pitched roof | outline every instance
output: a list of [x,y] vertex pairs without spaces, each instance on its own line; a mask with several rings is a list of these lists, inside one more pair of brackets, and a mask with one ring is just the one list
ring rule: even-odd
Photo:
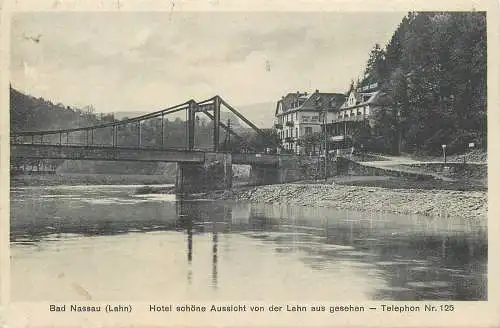
[[[355,105],[348,106],[347,100],[343,103],[340,109],[346,109],[358,107],[366,105],[377,104],[383,94],[382,91],[378,90],[380,91],[368,92],[360,93],[356,92],[355,95],[357,101]],[[367,96],[370,97],[365,101],[362,100]]]
[[320,97],[320,103],[324,105],[327,104],[330,111],[334,111],[338,110],[345,100],[345,95],[340,93],[313,92],[314,93],[289,93],[280,100],[277,103],[275,115],[278,115],[279,103],[283,104],[285,108],[284,112],[290,111],[290,106],[297,98],[304,101],[299,107],[293,107],[292,111],[298,110],[300,111],[304,110],[311,111],[319,111],[316,105],[316,97]]
[[311,95],[300,108],[300,110],[309,110],[313,111],[316,110],[320,110],[316,106],[316,97],[320,97],[320,103],[322,107],[327,106],[328,110],[332,111],[337,109],[341,106],[345,99],[345,95],[337,93],[324,93],[318,92]]

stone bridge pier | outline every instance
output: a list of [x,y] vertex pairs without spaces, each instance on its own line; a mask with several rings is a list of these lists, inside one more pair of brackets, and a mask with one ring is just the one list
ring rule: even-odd
[[177,163],[177,169],[176,184],[175,188],[176,194],[191,194],[205,192],[213,190],[219,190],[230,189],[232,186],[232,161],[231,154],[227,153],[207,153],[203,164],[189,163]]
[[251,165],[250,176],[250,180],[249,184],[254,185],[258,185],[277,184],[297,181],[304,179],[304,173],[300,166],[300,162],[294,157],[287,157],[281,156],[278,165],[256,165],[258,164]]

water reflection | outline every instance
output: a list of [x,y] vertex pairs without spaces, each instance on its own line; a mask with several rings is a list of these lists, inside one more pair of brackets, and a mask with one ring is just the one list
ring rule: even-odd
[[192,246],[193,238],[193,229],[192,220],[193,219],[189,218],[187,220],[189,221],[187,229],[188,243],[188,251],[187,255],[188,267],[188,282],[191,286],[192,280],[192,260],[193,244]]
[[[250,217],[261,223],[271,224],[263,229],[248,229],[256,231],[264,230],[268,233],[245,233],[249,237],[277,243],[276,251],[283,254],[298,252],[307,253],[300,259],[314,270],[324,270],[329,263],[355,267],[357,271],[369,276],[382,279],[386,284],[373,292],[372,298],[383,300],[391,299],[398,300],[449,299],[459,300],[487,299],[486,273],[487,243],[485,231],[470,232],[471,227],[460,230],[457,224],[420,217],[395,217],[385,214],[368,217],[364,214],[350,213],[345,214],[346,219],[331,219],[327,216],[334,214],[327,210],[296,208],[300,215],[293,215],[293,207],[277,207],[254,205]],[[289,234],[269,233],[277,229]],[[277,218],[281,224],[272,224]]]
[[213,242],[212,253],[212,286],[217,289],[217,249],[218,235],[217,231],[214,230],[212,233]]
[[[67,244],[75,236],[111,236],[135,234],[137,240],[147,240],[150,231],[170,231],[175,234],[159,235],[159,243],[169,242],[169,252],[178,245],[182,250],[186,270],[181,279],[197,293],[201,286],[205,261],[211,261],[209,280],[205,284],[216,294],[235,298],[233,293],[258,293],[255,284],[263,286],[260,296],[273,292],[284,293],[276,285],[280,284],[289,296],[314,294],[309,297],[332,297],[336,295],[345,299],[408,300],[487,300],[487,242],[485,230],[473,226],[467,221],[411,216],[349,212],[329,209],[279,205],[221,202],[187,199],[167,200],[156,197],[135,196],[130,190],[114,189],[109,192],[88,190],[80,200],[72,189],[41,189],[19,190],[11,195],[11,239],[14,250],[30,245],[38,248],[38,253],[49,254],[51,242],[62,241]],[[15,265],[19,256],[14,252],[13,270],[22,270]],[[61,202],[57,195],[63,197],[70,194],[71,198]],[[27,251],[22,256],[27,259],[34,254]],[[171,271],[182,264],[173,261]],[[181,234],[184,238],[182,244],[176,241]],[[144,255],[132,249],[139,258]],[[124,239],[112,239],[118,244]],[[87,202],[99,198],[101,202]],[[63,258],[71,264],[73,259]],[[109,239],[104,247],[110,247]],[[125,252],[121,247],[116,252]]]
[[[182,199],[178,199],[176,203],[176,214],[179,219],[177,223],[186,230],[187,238],[187,242],[188,282],[191,286],[192,280],[192,270],[193,248],[193,230],[196,223],[200,231],[206,232],[207,226],[210,226],[210,232],[212,236],[212,287],[216,289],[218,280],[217,276],[218,246],[218,237],[220,226],[224,227],[222,232],[229,233],[229,226],[226,221],[205,221],[204,219],[210,217],[208,212],[202,211],[202,206],[199,206],[191,201],[186,201]],[[226,206],[219,207],[224,214],[223,219],[230,217],[231,209]]]

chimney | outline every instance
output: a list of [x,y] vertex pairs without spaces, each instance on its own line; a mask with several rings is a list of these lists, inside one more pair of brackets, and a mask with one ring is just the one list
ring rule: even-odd
[[317,89],[314,91],[317,93],[319,93],[319,90]]

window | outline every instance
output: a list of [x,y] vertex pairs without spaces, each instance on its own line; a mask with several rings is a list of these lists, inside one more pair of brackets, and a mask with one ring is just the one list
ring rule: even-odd
[[312,134],[312,127],[305,127],[305,135],[309,135]]
[[295,115],[295,120],[298,120],[298,112],[296,112]]
[[286,130],[286,132],[284,133],[286,133],[285,137],[288,138],[288,130]]
[[298,139],[299,135],[298,128],[295,129],[295,134]]

